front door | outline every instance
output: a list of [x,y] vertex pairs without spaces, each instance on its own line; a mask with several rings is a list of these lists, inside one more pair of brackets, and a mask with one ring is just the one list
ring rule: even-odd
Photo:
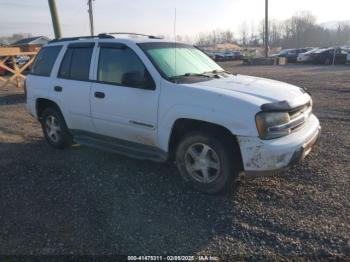
[[156,130],[157,126],[157,115],[159,90],[156,86],[154,81],[143,63],[135,52],[124,44],[112,43],[105,44],[100,42],[98,56],[97,77],[96,82],[92,84],[91,95],[91,113],[94,125],[97,133],[107,136],[151,146],[155,146],[157,142]]

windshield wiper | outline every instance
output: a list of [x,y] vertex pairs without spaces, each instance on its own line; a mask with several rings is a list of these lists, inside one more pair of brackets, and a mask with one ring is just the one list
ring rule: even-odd
[[187,77],[202,77],[211,78],[213,77],[209,75],[204,73],[187,73],[182,75],[170,77],[170,79],[177,79]]
[[230,72],[225,70],[219,70],[221,71],[217,70],[214,70],[209,72],[209,73],[213,73],[216,74],[221,73],[232,74],[230,75],[234,74]]

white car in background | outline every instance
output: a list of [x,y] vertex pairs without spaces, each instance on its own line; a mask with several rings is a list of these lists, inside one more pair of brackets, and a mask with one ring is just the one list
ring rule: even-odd
[[310,61],[311,58],[311,54],[318,50],[319,50],[319,48],[315,48],[307,52],[298,54],[297,61],[297,62],[302,63],[306,63],[306,62]]

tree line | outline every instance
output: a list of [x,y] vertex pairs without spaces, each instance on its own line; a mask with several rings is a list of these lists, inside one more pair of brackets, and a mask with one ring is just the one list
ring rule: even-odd
[[[281,21],[275,19],[269,20],[269,44],[270,48],[277,47],[288,48],[311,47],[322,47],[335,46],[350,45],[350,24],[346,22],[339,22],[334,28],[330,28],[317,24],[315,16],[308,12],[301,12],[292,16],[291,18]],[[207,33],[202,33],[198,35],[196,44],[200,46],[211,46],[224,43],[237,43],[245,47],[254,46],[254,47],[264,45],[265,24],[264,20],[257,25],[252,24],[250,27],[247,23],[241,24],[240,28],[236,35],[230,30],[223,31],[217,30]]]

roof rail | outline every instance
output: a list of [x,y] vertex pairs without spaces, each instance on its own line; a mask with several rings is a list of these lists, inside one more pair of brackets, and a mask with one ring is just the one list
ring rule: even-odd
[[147,37],[151,39],[163,39],[163,37],[159,37],[157,36],[144,34],[129,32],[113,32],[111,33],[105,33],[99,34],[99,36],[102,35],[102,36],[115,35],[127,35],[140,36]]
[[92,39],[96,38],[103,39],[109,39],[114,38],[113,35],[130,35],[147,37],[151,39],[164,39],[161,37],[159,37],[151,35],[135,33],[127,32],[115,32],[111,33],[102,33],[96,36],[79,36],[75,37],[59,38],[54,39],[48,42],[49,43],[56,43],[61,42],[78,40],[87,39]]
[[55,43],[59,42],[70,41],[86,39],[92,39],[96,38],[105,39],[114,38],[113,36],[105,34],[100,34],[97,36],[81,36],[73,37],[61,38],[57,38],[50,41],[47,43]]

